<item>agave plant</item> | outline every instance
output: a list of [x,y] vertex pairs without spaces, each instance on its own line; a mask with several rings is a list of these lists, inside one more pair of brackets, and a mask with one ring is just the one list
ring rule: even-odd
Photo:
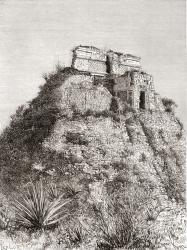
[[50,184],[47,188],[46,190],[48,194],[50,202],[51,201],[55,200],[53,199],[57,199],[61,197],[62,197],[61,191],[57,186],[56,184]]
[[68,239],[70,244],[76,246],[74,245],[78,245],[82,243],[83,241],[84,236],[83,232],[82,227],[76,227],[76,225],[74,229],[68,228],[66,231]]
[[46,192],[44,192],[44,190],[42,182],[37,183],[39,184],[34,185],[32,182],[26,193],[22,195],[20,199],[15,199],[13,204],[16,216],[16,222],[27,228],[30,228],[43,229],[56,226],[62,218],[63,218],[68,214],[66,204],[70,202],[70,199],[63,200],[60,198],[56,199],[51,202],[48,201]]
[[68,198],[75,198],[77,194],[78,194],[82,191],[78,190],[76,190],[76,188],[70,184],[69,184],[65,186],[64,187],[65,197]]

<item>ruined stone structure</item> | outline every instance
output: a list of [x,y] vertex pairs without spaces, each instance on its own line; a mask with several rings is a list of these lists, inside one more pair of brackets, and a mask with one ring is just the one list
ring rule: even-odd
[[144,72],[134,71],[128,71],[122,76],[120,76],[114,79],[115,82],[114,89],[115,94],[119,99],[122,106],[126,104],[127,104],[135,109],[142,109],[151,110],[155,108],[155,94],[152,76]]
[[138,70],[141,68],[140,62],[141,58],[130,54],[124,54],[116,52],[110,51],[107,52],[107,57],[108,73],[112,74],[121,75],[125,73],[126,71],[131,70],[133,69]]
[[112,74],[120,75],[124,74],[127,70],[135,69],[137,70],[141,68],[140,63],[140,59],[142,58],[129,54],[124,54],[110,50],[108,51],[104,51],[92,46],[77,46],[73,51],[72,67],[81,71],[86,72],[90,72],[90,74],[103,76],[109,73]]
[[107,57],[105,52],[95,47],[91,46],[77,46],[73,51],[72,67],[81,71],[85,72],[89,72],[93,75],[98,75],[103,76],[107,74],[107,68],[106,59]]
[[104,51],[94,47],[90,46],[77,46],[73,51],[72,67],[80,71],[80,72],[88,74],[94,77],[101,76],[101,82],[104,81],[106,74],[113,76],[113,82],[114,84],[113,88],[115,97],[118,102],[118,106],[124,109],[124,107],[128,105],[136,110],[140,109],[143,110],[164,110],[159,96],[154,89],[153,77],[149,74],[145,72],[141,69],[140,60],[142,58],[129,54],[123,54],[118,52],[110,51]]

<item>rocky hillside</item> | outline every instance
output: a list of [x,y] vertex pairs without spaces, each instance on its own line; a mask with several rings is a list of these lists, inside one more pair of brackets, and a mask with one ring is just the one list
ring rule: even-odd
[[78,72],[70,68],[63,69],[58,67],[56,72],[44,76],[46,83],[41,89],[37,97],[25,106],[19,107],[16,113],[12,118],[10,125],[5,129],[0,138],[0,157],[1,185],[3,192],[7,197],[14,192],[19,192],[30,179],[36,181],[43,177],[48,183],[55,183],[59,186],[65,184],[70,184],[79,189],[83,194],[78,202],[79,206],[76,216],[86,228],[92,229],[91,236],[87,236],[87,240],[97,238],[97,249],[115,249],[107,247],[106,240],[97,235],[101,227],[94,229],[94,225],[103,220],[111,226],[116,223],[111,218],[119,219],[118,214],[125,213],[129,219],[126,223],[131,232],[125,246],[136,249],[160,249],[164,246],[168,249],[176,249],[175,246],[182,246],[182,234],[184,218],[184,191],[185,139],[183,126],[172,110],[166,107],[165,111],[148,111],[136,112],[130,108],[118,113],[117,104],[112,94],[112,82],[110,76],[102,81],[98,80],[89,75],[82,75]]

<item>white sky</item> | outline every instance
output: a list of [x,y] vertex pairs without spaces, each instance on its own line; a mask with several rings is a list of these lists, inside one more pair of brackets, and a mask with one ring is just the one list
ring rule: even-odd
[[173,98],[179,106],[178,111],[179,117],[187,124],[187,115],[185,115],[185,98],[187,92],[186,81],[185,40],[185,0],[68,0],[0,0],[0,127],[3,128],[8,123],[10,115],[14,113],[18,105],[23,104],[37,95],[39,85],[43,84],[42,73],[52,71],[55,64],[59,61],[64,65],[69,66],[71,61],[71,49],[75,46],[80,44],[85,45],[92,45],[101,48],[105,48],[141,56],[143,68],[153,75],[155,80],[155,88],[161,95]]

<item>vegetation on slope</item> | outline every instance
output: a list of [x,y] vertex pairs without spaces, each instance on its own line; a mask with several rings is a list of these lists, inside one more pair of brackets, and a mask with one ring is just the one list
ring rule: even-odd
[[[69,75],[79,73],[69,68],[65,69],[58,67],[55,73],[44,76],[46,83],[41,89],[37,97],[29,103],[27,107],[23,106],[19,107],[10,124],[4,131],[0,138],[0,182],[3,194],[7,194],[8,202],[8,210],[11,210],[12,197],[22,194],[30,181],[37,183],[42,179],[44,184],[46,199],[46,204],[52,204],[54,200],[58,200],[58,205],[62,206],[59,197],[74,200],[67,206],[72,215],[58,224],[53,230],[45,228],[39,219],[35,214],[43,211],[40,206],[44,197],[42,192],[34,196],[38,192],[33,188],[26,200],[17,208],[22,217],[26,216],[27,221],[31,219],[35,226],[31,231],[22,225],[22,229],[13,229],[11,233],[12,237],[19,238],[18,233],[25,231],[28,238],[28,242],[32,241],[32,233],[39,228],[44,229],[44,234],[49,240],[54,249],[59,244],[69,249],[80,246],[92,249],[113,249],[117,248],[136,249],[157,249],[164,245],[169,249],[174,249],[175,238],[180,236],[182,228],[184,200],[184,164],[185,160],[184,143],[184,128],[173,112],[168,111],[168,101],[166,105],[166,112],[137,112],[129,110],[119,114],[116,109],[99,112],[88,110],[83,114],[72,105],[71,116],[67,116],[59,108],[59,95],[53,90],[58,89]],[[10,217],[12,228],[16,219],[13,211]]]

